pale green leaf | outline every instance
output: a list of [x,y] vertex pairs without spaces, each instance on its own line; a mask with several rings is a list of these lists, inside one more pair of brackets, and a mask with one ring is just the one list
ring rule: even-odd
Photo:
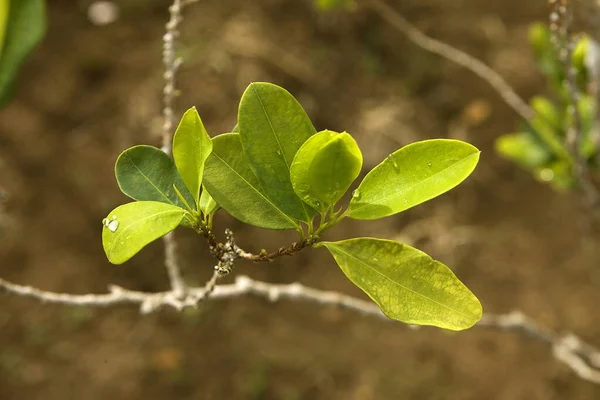
[[358,238],[336,242],[324,242],[317,244],[327,247],[346,276],[369,296],[389,318],[410,324],[435,326],[451,330],[462,330],[473,326],[482,317],[482,307],[475,295],[460,281],[448,267],[419,250],[394,241],[370,238]]
[[526,131],[521,133],[516,133],[503,135],[498,138],[495,143],[496,149],[500,155],[518,164],[522,167],[528,169],[534,169],[542,166],[551,158],[551,154],[546,149],[545,145],[538,140],[531,134]]
[[290,167],[296,153],[305,141],[316,132],[311,122],[302,107],[292,95],[281,87],[268,83],[252,83],[243,94],[239,107],[238,120],[241,141],[249,165],[261,184],[264,192],[277,207],[293,218],[302,221],[310,221],[314,214],[313,210],[300,200],[294,191],[290,179]]
[[254,226],[272,229],[297,229],[298,222],[291,218],[269,199],[262,189],[260,183],[250,168],[243,153],[239,134],[229,133],[213,137],[213,150],[206,162],[203,184],[220,207],[239,220]]
[[199,202],[199,208],[201,212],[205,215],[210,215],[215,213],[219,208],[218,204],[216,202],[205,188],[203,188],[201,194]]
[[173,161],[169,156],[159,149],[151,146],[141,145],[129,148],[119,156],[115,165],[115,174],[119,187],[123,193],[135,200],[144,201],[159,201],[183,208],[187,207],[179,198],[173,187],[174,184],[190,206],[194,208],[195,202],[187,187],[181,178]]
[[114,264],[122,264],[139,252],[143,247],[173,230],[181,223],[186,211],[178,207],[160,202],[146,201],[140,201],[122,205],[113,210],[103,222],[102,240],[104,250],[109,261]]
[[328,210],[343,196],[360,172],[362,165],[362,155],[358,146],[352,137],[345,132],[341,133],[325,130],[314,135],[305,142],[297,153],[291,166],[290,173],[294,190],[303,201],[321,212]]
[[385,217],[405,210],[442,194],[456,186],[469,176],[474,169],[479,159],[479,150],[470,144],[456,140],[441,139],[416,142],[406,146],[391,154],[381,163],[368,173],[353,194],[347,213],[350,218],[367,220]]
[[196,108],[192,107],[184,114],[174,135],[173,142],[173,157],[178,171],[194,199],[197,205],[200,197],[200,189],[203,177],[205,161],[212,150],[212,142],[205,129]]

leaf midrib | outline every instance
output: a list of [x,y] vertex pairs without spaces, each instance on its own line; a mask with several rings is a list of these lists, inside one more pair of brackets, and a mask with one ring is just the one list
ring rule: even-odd
[[340,247],[334,246],[339,251],[350,258],[364,265],[368,268],[389,281],[414,294],[445,308],[465,317],[472,319],[476,319],[476,317],[464,313],[460,311],[446,305],[426,296],[395,281],[382,273],[368,264],[352,255],[346,252],[342,249]]
[[[286,166],[288,173],[287,175],[289,179],[290,171],[290,165],[287,160],[285,154],[275,130],[269,115],[264,105],[260,95],[255,85],[251,85],[270,127],[273,135],[277,143],[280,152]],[[303,209],[306,218],[306,222],[310,220],[309,214],[304,202],[299,198],[293,189],[290,179],[290,188],[292,188],[291,193],[296,196],[300,203]]]
[[125,155],[130,161],[134,167],[147,181],[152,187],[156,189],[157,192],[165,198],[168,203],[172,205],[177,206],[177,205],[170,200],[166,194],[161,191],[149,178],[137,165],[128,153],[125,153]]
[[267,197],[247,180],[240,174],[227,162],[222,158],[215,152],[211,153],[218,159],[226,166],[236,175],[248,186],[267,202],[270,205],[295,227],[297,227],[295,221],[288,216],[273,203],[272,203],[268,197]]
[[[467,161],[471,158],[479,154],[478,152],[472,154],[456,163],[428,177],[423,180],[416,183],[410,186],[406,187],[401,190],[396,191],[386,196],[380,198],[372,202],[366,203],[362,203],[358,206],[350,208],[353,211],[359,210],[364,207],[374,205],[381,204],[391,197],[395,197],[412,190],[416,187],[420,186],[424,184],[435,177],[452,168],[454,168]],[[358,189],[360,190],[360,185]]]

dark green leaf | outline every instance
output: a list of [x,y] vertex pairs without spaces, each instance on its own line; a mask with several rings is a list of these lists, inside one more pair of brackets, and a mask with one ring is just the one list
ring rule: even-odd
[[336,242],[323,242],[318,244],[327,247],[346,276],[373,300],[389,318],[410,324],[431,325],[450,330],[462,330],[473,326],[482,317],[482,307],[475,295],[459,280],[449,268],[419,250],[397,242],[371,238],[358,238]]
[[360,172],[362,165],[362,155],[358,146],[352,137],[345,132],[340,134],[336,132],[326,130],[315,134],[305,142],[297,153],[291,166],[290,173],[294,190],[303,201],[321,212],[328,210],[343,196]]
[[349,217],[356,219],[377,219],[403,211],[440,195],[456,186],[470,175],[479,160],[479,150],[470,144],[455,140],[438,139],[416,142],[406,146],[388,156],[388,158],[369,172],[354,193],[347,213]]
[[212,142],[206,131],[195,107],[192,107],[184,114],[174,135],[173,142],[173,157],[179,173],[195,200],[195,204],[199,203],[201,185],[204,171],[204,165],[208,156],[212,150]]
[[286,214],[275,204],[264,193],[258,180],[250,168],[245,158],[240,140],[239,134],[230,133],[217,136],[213,139],[213,150],[206,162],[204,180],[203,184],[217,203],[231,215],[241,221],[255,226],[272,229],[294,229],[298,228],[298,223]]
[[264,191],[274,204],[292,218],[309,222],[314,214],[313,210],[300,200],[293,189],[290,178],[290,167],[296,153],[303,143],[316,132],[311,122],[302,107],[292,95],[284,89],[275,85],[267,83],[252,83],[243,94],[240,104],[238,118],[241,142],[249,165],[261,184]]
[[[4,38],[0,56],[0,106],[4,105],[8,100],[11,94],[14,81],[20,68],[26,57],[33,49],[41,39],[45,33],[46,28],[45,5],[43,0],[10,0],[7,7],[6,0],[4,0],[4,14],[6,25],[0,26],[0,30],[4,31]],[[6,11],[8,11],[8,18],[6,18]],[[3,10],[0,9],[1,15]]]
[[109,261],[114,264],[122,264],[139,252],[143,247],[173,230],[181,223],[186,211],[178,207],[159,202],[147,201],[141,201],[121,205],[111,212],[103,222],[102,242],[104,250]]
[[175,205],[182,208],[187,207],[179,198],[174,190],[173,185],[181,192],[185,200],[193,208],[195,201],[180,176],[171,158],[161,150],[151,146],[141,145],[129,148],[120,155],[115,166],[115,173],[119,187],[123,193],[135,200],[144,201],[157,201]]

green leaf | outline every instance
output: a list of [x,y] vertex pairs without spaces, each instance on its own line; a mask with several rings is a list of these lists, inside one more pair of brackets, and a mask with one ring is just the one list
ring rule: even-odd
[[357,7],[356,0],[314,0],[315,5],[319,10],[324,11],[330,11],[334,9],[338,8],[350,11],[355,10]]
[[208,158],[205,167],[204,180],[203,184],[217,203],[231,215],[241,221],[259,227],[273,229],[295,229],[300,225],[269,199],[262,189],[260,183],[248,165],[243,152],[239,134],[229,133],[213,137],[213,151]]
[[524,168],[529,170],[541,167],[551,158],[551,155],[539,141],[531,134],[527,132],[522,132],[503,135],[498,138],[495,142],[495,146],[497,151],[501,156],[514,162]]
[[317,132],[302,107],[292,95],[281,87],[268,83],[251,83],[243,95],[239,106],[238,121],[241,141],[249,165],[261,184],[264,191],[274,204],[292,218],[307,222],[314,216],[314,212],[294,192],[290,178],[290,166],[298,150],[307,139]]
[[201,212],[205,215],[210,215],[215,213],[219,208],[217,203],[205,188],[203,188],[200,198],[199,203],[199,208]]
[[158,201],[185,208],[185,204],[178,197],[173,185],[180,191],[188,204],[193,205],[195,201],[179,174],[175,165],[170,157],[158,148],[145,145],[130,147],[118,157],[115,167],[115,173],[118,184],[122,192],[134,200],[143,201]]
[[10,97],[15,79],[20,68],[26,57],[33,49],[41,39],[45,33],[46,28],[45,5],[43,0],[10,0],[9,5],[3,0],[4,6],[4,13],[0,11],[4,15],[5,27],[0,27],[4,32],[4,38],[2,48],[0,55],[0,106],[4,105]]
[[360,173],[362,165],[362,155],[358,146],[352,137],[346,132],[341,133],[325,130],[314,135],[305,142],[297,153],[290,168],[290,174],[294,190],[303,201],[321,212],[328,210],[340,199]]
[[410,324],[431,325],[450,330],[462,330],[473,326],[482,317],[482,307],[475,295],[459,280],[450,269],[440,262],[433,259],[421,251],[404,244],[392,241],[372,238],[357,238],[335,242],[322,242],[317,245],[327,247],[346,276],[372,299],[389,318]]
[[470,175],[479,160],[479,150],[470,144],[456,140],[437,139],[417,142],[410,144],[391,154],[384,161],[369,172],[354,193],[347,211],[348,216],[355,219],[376,219],[391,215],[405,210],[440,195],[456,186]]
[[196,108],[192,107],[185,112],[174,135],[173,142],[173,157],[178,171],[194,199],[197,205],[200,197],[200,189],[203,177],[205,161],[212,150],[212,142],[205,129]]
[[10,6],[10,0],[0,0],[0,59],[2,53],[4,42],[6,32],[7,22],[9,14]]
[[109,261],[114,264],[122,264],[139,252],[143,247],[173,230],[181,223],[186,211],[178,207],[159,202],[147,201],[141,201],[122,205],[113,210],[103,221],[102,241],[104,250]]

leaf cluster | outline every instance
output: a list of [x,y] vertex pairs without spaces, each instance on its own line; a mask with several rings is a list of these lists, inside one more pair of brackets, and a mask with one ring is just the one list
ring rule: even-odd
[[[530,104],[535,113],[534,117],[527,121],[522,121],[519,132],[503,135],[496,140],[496,149],[501,156],[514,162],[524,169],[531,171],[538,180],[548,183],[558,190],[566,190],[576,187],[578,183],[573,169],[576,162],[573,152],[568,150],[566,143],[568,130],[573,128],[575,122],[571,108],[573,102],[565,84],[567,78],[565,68],[560,59],[557,49],[568,45],[563,43],[555,45],[550,30],[544,23],[531,24],[529,38],[534,58],[539,69],[546,77],[550,91],[550,97],[536,96],[531,99]],[[581,123],[580,130],[581,137],[578,144],[576,157],[584,160],[591,171],[598,172],[600,168],[598,157],[600,137],[594,123],[597,110],[597,99],[588,93],[591,82],[591,75],[587,60],[597,45],[587,36],[582,36],[575,44],[569,66],[576,74],[577,110]]]
[[103,245],[109,261],[116,264],[125,262],[148,244],[179,226],[187,227],[211,238],[213,214],[221,208],[240,221],[260,228],[297,231],[301,241],[288,250],[249,258],[258,262],[278,255],[291,254],[307,246],[327,248],[345,275],[375,301],[389,318],[415,324],[433,325],[452,330],[467,329],[480,319],[482,310],[479,301],[449,268],[415,248],[397,242],[373,238],[357,238],[335,242],[319,241],[323,232],[345,219],[372,220],[396,214],[446,192],[460,183],[474,170],[479,158],[479,151],[469,144],[455,140],[430,140],[413,143],[392,153],[363,178],[345,206],[341,201],[361,172],[363,160],[359,146],[349,133],[327,130],[317,131],[299,102],[285,89],[269,83],[251,83],[240,100],[237,125],[232,131],[210,138],[195,108],[189,109],[183,116],[173,138],[173,160],[158,148],[144,145],[129,148],[119,156],[114,170],[121,191],[136,201],[117,207],[103,221]]

